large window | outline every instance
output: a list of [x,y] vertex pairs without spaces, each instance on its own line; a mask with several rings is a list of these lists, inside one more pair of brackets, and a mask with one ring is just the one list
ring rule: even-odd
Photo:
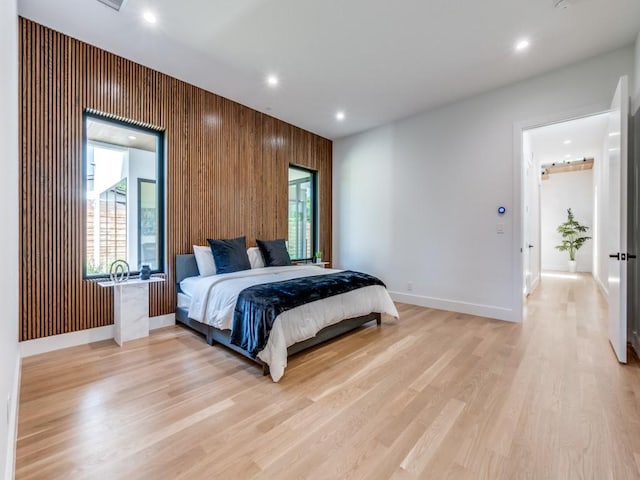
[[84,270],[85,278],[107,276],[112,262],[123,259],[129,264],[131,273],[137,273],[142,265],[149,265],[153,272],[164,272],[164,212],[163,133],[89,113],[84,116],[85,151],[84,164],[85,233]]
[[292,260],[308,260],[312,259],[317,249],[318,242],[317,229],[317,203],[316,172],[302,168],[290,166],[289,172],[288,232],[288,249]]

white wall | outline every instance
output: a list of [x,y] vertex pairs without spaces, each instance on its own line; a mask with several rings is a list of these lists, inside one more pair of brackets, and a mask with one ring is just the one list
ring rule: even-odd
[[[334,265],[372,272],[380,276],[397,299],[413,303],[507,319],[519,319],[521,314],[514,287],[522,283],[516,276],[522,259],[518,256],[520,235],[513,227],[520,224],[520,191],[514,191],[515,170],[519,165],[513,150],[516,124],[592,107],[595,112],[610,104],[619,76],[633,72],[634,50],[629,47],[553,72],[334,142]],[[495,210],[503,204],[508,210],[504,218],[499,218]],[[504,224],[504,233],[497,234],[497,224]]]
[[[0,1],[0,167],[2,171],[0,178],[0,223],[3,229],[0,239],[0,254],[2,261],[2,273],[0,277],[0,303],[2,310],[0,317],[0,476],[9,478],[13,469],[15,424],[16,414],[16,390],[18,379],[19,358],[18,343],[18,230],[18,204],[19,200],[18,187],[18,104],[17,13],[16,0]],[[7,398],[11,395],[11,421],[7,423],[6,407]]]
[[[607,232],[609,209],[609,179],[608,170],[605,166],[603,161],[595,161],[594,166],[594,202],[593,247],[594,251],[593,268],[593,275],[605,295],[608,295],[608,272],[609,264],[607,238]],[[603,139],[602,154],[599,158],[608,158],[608,148],[607,139]]]
[[[589,227],[588,236],[593,236],[594,188],[594,175],[593,170],[551,174],[548,180],[542,182],[541,189],[541,243],[542,265],[543,270],[568,271],[568,252],[561,252],[554,248],[562,242],[562,236],[557,232],[556,227],[567,220],[567,209],[571,208],[576,220],[582,224]],[[589,239],[576,254],[577,268],[579,272],[593,272],[593,241]]]

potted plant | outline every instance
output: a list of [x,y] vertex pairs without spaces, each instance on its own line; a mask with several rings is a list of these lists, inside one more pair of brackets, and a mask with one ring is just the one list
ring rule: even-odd
[[581,225],[578,221],[575,220],[571,208],[567,209],[568,220],[557,227],[557,231],[562,235],[563,239],[562,243],[554,247],[560,251],[569,251],[569,272],[576,272],[576,263],[575,259],[576,253],[583,245],[588,240],[592,238],[589,236],[583,235],[588,231],[589,227]]
[[315,252],[315,261],[316,263],[320,263],[322,262],[322,258],[323,252],[319,250]]

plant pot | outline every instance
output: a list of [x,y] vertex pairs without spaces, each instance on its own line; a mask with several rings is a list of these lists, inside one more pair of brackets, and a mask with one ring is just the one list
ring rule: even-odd
[[315,262],[316,263],[321,263],[322,261],[322,257],[316,257]]
[[578,270],[577,269],[576,261],[571,261],[570,259],[569,264],[569,272],[574,273]]

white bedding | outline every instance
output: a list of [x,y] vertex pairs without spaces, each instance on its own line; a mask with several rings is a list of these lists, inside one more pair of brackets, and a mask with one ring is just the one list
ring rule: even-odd
[[188,309],[191,303],[191,296],[187,294],[183,293],[178,293],[177,298],[177,304],[178,308],[189,310]]
[[[385,313],[397,318],[398,313],[386,289],[381,286],[371,286],[306,304],[282,313],[275,319],[266,347],[257,356],[269,365],[272,378],[276,383],[282,376],[287,363],[287,348],[295,343],[314,337],[321,329],[345,319],[364,315],[374,312]],[[191,298],[189,309],[190,318],[223,330],[231,329],[234,309],[239,293],[246,288],[254,285],[310,276],[334,273],[340,271],[332,269],[321,269],[315,266],[289,266],[285,267],[268,267],[206,277],[191,277],[182,281],[180,285],[185,295]]]

